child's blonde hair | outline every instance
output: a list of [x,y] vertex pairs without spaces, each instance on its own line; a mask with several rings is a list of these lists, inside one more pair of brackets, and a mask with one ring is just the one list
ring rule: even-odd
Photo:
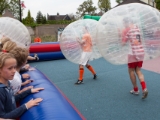
[[15,48],[17,46],[15,42],[9,41],[7,41],[7,43],[6,41],[2,47],[1,51],[5,51],[8,52]]
[[0,67],[1,69],[4,65],[6,60],[10,58],[14,58],[15,60],[15,58],[12,54],[8,53],[6,53],[0,52]]
[[17,61],[17,67],[19,68],[23,66],[27,60],[28,54],[29,56],[29,50],[26,48],[16,47],[9,52],[10,53],[13,55],[14,55],[14,56]]
[[4,51],[8,52],[13,49],[13,48],[17,46],[15,42],[11,41],[8,37],[3,37],[0,41],[0,51]]
[[7,37],[2,37],[0,41],[0,44],[3,45],[4,45],[5,42],[10,41],[12,41]]

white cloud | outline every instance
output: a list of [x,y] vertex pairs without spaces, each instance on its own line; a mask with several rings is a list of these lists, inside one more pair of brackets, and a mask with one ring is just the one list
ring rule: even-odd
[[[75,14],[77,10],[77,9],[81,3],[82,5],[82,3],[87,0],[23,0],[26,7],[24,11],[23,12],[23,18],[27,16],[28,9],[29,10],[30,10],[32,17],[36,18],[37,12],[40,11],[43,13],[41,14],[47,15],[47,13],[50,15],[56,15],[58,11],[59,14],[60,12],[60,15],[70,14],[71,13]],[[115,0],[109,0],[111,1],[111,5],[112,7],[116,5],[116,4]],[[99,0],[92,0],[94,4],[94,6],[98,7],[97,6],[97,1]]]

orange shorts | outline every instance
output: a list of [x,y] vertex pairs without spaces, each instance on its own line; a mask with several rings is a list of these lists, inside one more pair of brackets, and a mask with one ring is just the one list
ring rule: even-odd
[[128,63],[128,68],[134,68],[138,67],[141,68],[143,63],[143,61],[140,61],[136,62]]

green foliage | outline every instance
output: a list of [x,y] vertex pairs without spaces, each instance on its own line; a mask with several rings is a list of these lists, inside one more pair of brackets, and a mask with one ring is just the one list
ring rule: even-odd
[[117,0],[115,1],[119,4],[124,1],[122,0]]
[[57,40],[56,39],[56,35],[45,35],[41,37],[43,43],[44,42],[56,42]]
[[[20,18],[20,13],[19,0],[11,0],[9,4],[9,11],[11,11],[14,17],[18,19]],[[22,12],[23,14],[23,8],[21,8],[21,13],[23,16]]]
[[98,2],[98,6],[102,12],[107,12],[111,7],[110,0],[99,0]]
[[36,28],[37,24],[35,23],[31,23],[30,25],[33,29]]
[[36,22],[37,24],[41,24],[43,20],[43,15],[40,10],[37,14],[36,18]]
[[2,15],[2,13],[3,13],[5,9],[9,7],[9,3],[8,5],[9,0],[0,0],[0,15]]
[[29,9],[28,12],[27,17],[22,20],[23,23],[27,25],[32,25],[34,23],[34,19],[31,15],[31,14]]
[[36,22],[38,24],[46,24],[47,22],[46,15],[43,15],[40,11],[37,13]]
[[95,15],[96,13],[95,12],[97,8],[95,6],[91,6],[93,5],[93,1],[92,0],[88,0],[86,1],[85,1],[80,5],[79,6],[77,9],[77,12],[76,13],[78,18],[79,18],[85,15],[86,14],[91,15]]
[[46,24],[47,22],[45,14],[42,19],[42,24]]
[[160,0],[155,0],[156,6],[157,9],[160,10]]

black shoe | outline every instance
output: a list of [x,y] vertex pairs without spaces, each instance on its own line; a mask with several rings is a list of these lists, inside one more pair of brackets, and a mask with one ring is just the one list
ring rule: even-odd
[[34,57],[37,62],[39,59],[38,55],[36,54],[34,54]]
[[93,79],[97,79],[97,75],[95,73]]
[[79,80],[74,84],[78,85],[83,83],[83,80]]

